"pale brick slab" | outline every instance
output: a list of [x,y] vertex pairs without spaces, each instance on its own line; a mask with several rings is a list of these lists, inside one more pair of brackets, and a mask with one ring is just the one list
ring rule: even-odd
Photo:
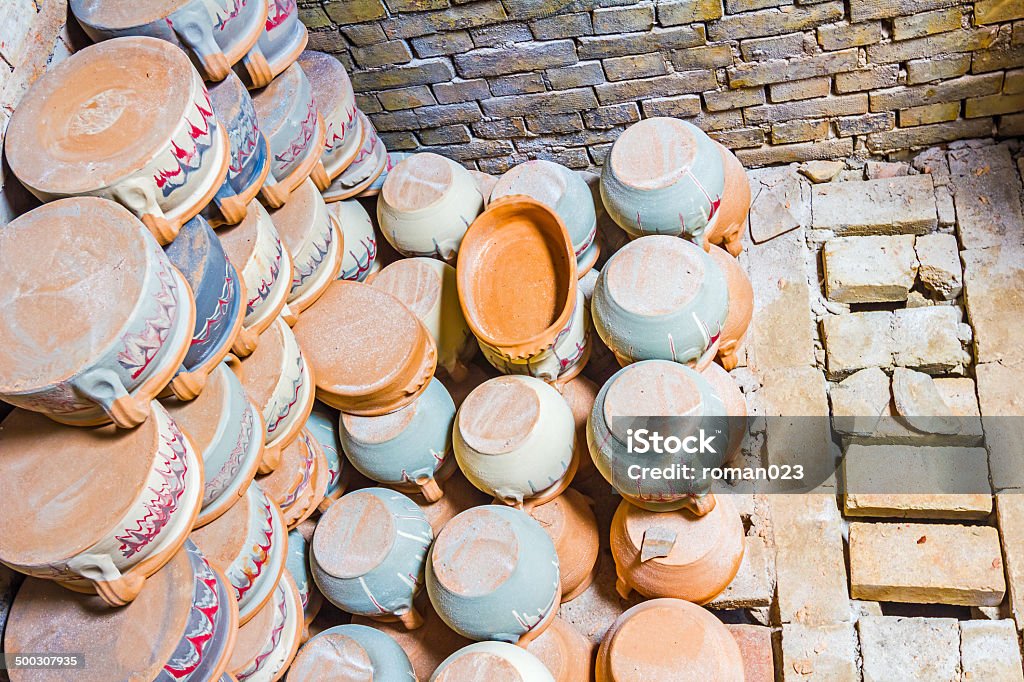
[[1021,652],[1018,645],[1017,634],[1013,620],[996,620],[994,621],[964,621],[960,623],[960,650],[963,678],[964,682],[1024,682],[1024,671],[1022,667]]
[[927,307],[900,309],[894,312],[893,334],[894,362],[897,366],[906,367],[933,374],[963,374],[965,366],[969,365],[971,358],[964,345],[971,339],[971,328],[963,323],[960,309],[954,306],[931,306]]
[[851,595],[855,598],[883,601],[989,606],[998,605],[1006,592],[998,533],[994,527],[904,523],[853,523],[850,527],[850,561]]
[[1021,445],[1024,441],[1024,407],[1024,368],[1008,367],[998,363],[988,363],[976,366],[977,387],[986,445],[988,449],[992,482],[997,490],[1024,488],[1024,467],[1022,463]]
[[776,551],[776,595],[781,623],[800,623],[808,625],[818,625],[850,621],[850,603],[847,588],[846,564],[843,549],[842,522],[834,495],[822,494],[780,495],[769,496]]
[[992,511],[992,500],[989,486],[987,453],[984,448],[914,447],[887,445],[867,446],[854,444],[847,448],[844,460],[844,470],[847,493],[844,497],[844,513],[849,516],[956,519],[965,518],[986,518]]
[[1022,212],[1020,198],[1020,187],[1013,173],[1013,165],[1009,152],[1004,145],[953,150],[949,155],[958,225],[961,244],[967,249],[983,248],[1005,244],[1020,245],[1024,239],[1024,216]]
[[925,234],[937,226],[937,216],[931,175],[917,175],[859,182],[844,182],[823,184],[812,187],[812,202],[813,224],[815,228],[832,230],[838,235],[899,234]]
[[768,419],[766,443],[769,464],[801,464],[804,468],[804,484],[796,487],[806,490],[819,485],[826,488],[834,488],[835,456],[828,421],[828,406],[825,381],[822,372],[812,367],[795,367],[766,371],[761,375],[762,387],[754,395],[753,413],[770,417],[791,417],[795,419]]
[[963,252],[965,300],[968,319],[974,330],[974,346],[977,363],[1000,361],[1011,365],[1024,365],[1024,248],[1018,247],[994,247],[986,249],[973,249]]
[[826,352],[826,365],[830,376],[841,377],[868,367],[890,368],[893,364],[894,328],[893,314],[885,311],[867,311],[825,317],[822,322],[822,329]]
[[782,682],[855,682],[860,679],[857,667],[857,643],[853,625],[849,623],[838,623],[825,625],[809,626],[795,623],[782,625]]
[[942,233],[933,233],[917,237],[914,247],[918,262],[918,275],[923,285],[944,300],[954,300],[963,290],[963,277],[958,246],[955,235]]
[[774,658],[772,642],[772,632],[770,628],[758,625],[736,624],[725,624],[727,628],[739,646],[743,660],[744,674],[744,682],[774,682]]
[[905,301],[918,273],[914,247],[915,239],[914,235],[884,235],[882,236],[842,237],[830,240],[823,247],[822,255],[825,273],[825,287],[828,298],[835,301],[846,303]]
[[1017,493],[1000,493],[996,498],[997,521],[1002,542],[1009,590],[1009,604],[1011,613],[1016,622],[1017,630],[1024,631],[1024,495]]
[[960,682],[959,632],[958,621],[951,618],[908,618],[888,616],[869,616],[860,619],[857,624],[860,640],[864,682],[886,682],[918,680],[932,682]]
[[744,554],[738,573],[727,588],[706,606],[713,609],[731,609],[764,607],[770,605],[773,592],[773,586],[769,566],[769,555],[763,539],[757,536],[746,536]]

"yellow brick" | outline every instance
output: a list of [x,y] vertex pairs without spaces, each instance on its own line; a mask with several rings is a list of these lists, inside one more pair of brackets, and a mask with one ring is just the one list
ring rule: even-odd
[[1011,20],[1024,18],[1024,4],[1019,0],[978,0],[975,4],[975,19],[977,24],[997,23]]
[[959,116],[960,108],[960,101],[941,103],[926,105],[904,109],[899,112],[899,126],[904,127],[915,126],[954,120]]
[[988,96],[968,99],[966,103],[966,118],[975,118],[1003,114],[1011,114],[1024,111],[1024,94],[1006,95],[997,94]]

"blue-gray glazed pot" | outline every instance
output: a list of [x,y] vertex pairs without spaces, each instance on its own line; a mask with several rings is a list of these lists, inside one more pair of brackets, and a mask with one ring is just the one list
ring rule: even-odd
[[368,626],[349,624],[330,628],[320,633],[306,643],[295,658],[288,672],[288,682],[312,682],[335,679],[354,679],[353,675],[357,670],[361,679],[371,679],[375,682],[413,682],[417,679],[412,665],[407,655],[397,642],[387,634]]

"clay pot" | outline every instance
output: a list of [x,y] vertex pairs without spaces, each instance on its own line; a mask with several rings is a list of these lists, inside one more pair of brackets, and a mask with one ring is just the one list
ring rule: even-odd
[[497,680],[528,680],[532,682],[555,682],[555,679],[541,661],[534,655],[523,649],[504,642],[488,642],[475,643],[461,649],[450,656],[442,663],[430,678],[430,682],[487,682]]
[[607,632],[599,648],[596,667],[596,682],[625,682],[644,678],[661,679],[669,669],[678,679],[695,680],[705,679],[726,682],[740,682],[744,681],[743,662],[739,648],[729,631],[713,614],[699,606],[677,599],[654,599],[630,608],[619,617]]
[[512,197],[493,202],[474,223],[464,239],[457,270],[459,296],[465,317],[489,362],[500,370],[540,377],[550,381],[569,378],[580,370],[585,356],[586,321],[579,320],[585,313],[577,307],[576,259],[564,225],[556,213],[540,202],[527,197]]
[[718,350],[729,309],[729,293],[726,276],[711,256],[690,242],[666,236],[643,237],[628,244],[610,258],[597,281],[592,303],[595,330],[623,365],[639,360],[662,359],[704,368],[712,362]]
[[231,66],[244,58],[257,43],[267,17],[265,2],[247,2],[243,0],[164,2],[138,3],[92,2],[88,0],[71,0],[70,8],[79,24],[95,42],[125,36],[146,36],[164,40],[186,51],[200,69],[207,80],[221,81],[231,74]]
[[421,496],[417,496],[414,500],[424,513],[436,536],[450,519],[469,508],[489,503],[492,498],[487,496],[470,483],[461,472],[456,469],[445,483],[444,496],[439,500],[432,502]]
[[426,389],[434,370],[437,356],[434,343],[425,326],[398,299],[372,286],[350,281],[334,281],[316,305],[305,313],[295,327],[296,336],[308,356],[317,380],[317,397],[323,402],[344,412],[361,416],[380,416],[409,405]]
[[451,520],[437,537],[428,555],[425,574],[428,595],[439,616],[455,631],[467,638],[477,640],[497,640],[526,646],[546,629],[557,612],[560,594],[559,563],[554,544],[539,524],[522,511],[503,506],[487,505],[466,510]]
[[[7,651],[28,652],[73,652],[85,655],[86,666],[69,676],[84,682],[106,682],[113,679],[178,680],[216,680],[223,674],[235,643],[237,628],[237,608],[220,574],[211,567],[192,543],[186,542],[163,569],[150,578],[145,589],[134,602],[122,608],[110,609],[97,597],[70,593],[49,581],[28,579],[18,593],[7,625],[4,643]],[[40,670],[12,669],[9,673],[12,681],[25,682],[44,678]],[[67,673],[53,672],[45,679],[69,679]]]
[[268,207],[279,208],[287,202],[290,196],[310,175],[320,162],[320,156],[324,147],[325,129],[323,121],[319,114],[310,84],[300,66],[292,64],[266,87],[254,93],[253,100],[260,126],[269,143],[271,155],[270,172],[260,192],[260,198]]
[[319,445],[303,428],[298,437],[282,451],[280,464],[272,473],[258,478],[257,482],[268,496],[272,500],[281,508],[283,518],[288,531],[292,530],[312,515],[323,501],[329,476],[326,460]]
[[453,437],[454,452],[461,470],[476,487],[510,505],[518,506],[542,504],[564,491],[575,473],[577,460],[574,454],[575,424],[570,408],[554,388],[533,377],[509,376],[486,381],[468,396],[456,415]]
[[245,218],[249,203],[256,197],[266,178],[270,168],[268,143],[259,127],[252,99],[241,80],[232,73],[222,81],[209,87],[209,93],[214,112],[227,134],[230,146],[230,160],[226,178],[211,202],[201,213],[214,228],[227,224],[236,224]]
[[341,440],[338,427],[339,416],[336,411],[319,402],[315,402],[314,407],[306,422],[305,427],[309,433],[319,444],[327,463],[328,475],[327,489],[323,500],[319,506],[320,511],[324,511],[345,492],[347,484],[344,460],[341,456]]
[[[702,477],[695,480],[657,478],[640,475],[643,468],[663,469],[682,464],[699,468],[719,466],[725,459],[728,443],[720,434],[729,434],[725,404],[705,377],[688,367],[666,361],[643,361],[620,370],[602,388],[595,402],[587,427],[588,444],[594,463],[605,479],[633,504],[652,511],[672,511],[686,507],[699,514],[707,513],[714,504],[714,497],[707,494],[707,482]],[[701,432],[713,438],[712,446],[716,451],[696,454],[644,451],[639,440],[629,449],[630,433],[642,429],[681,439],[691,436],[699,439]]]
[[[188,284],[136,218],[119,205],[96,197],[59,200],[27,212],[0,230],[0,275],[5,283],[0,295],[5,323],[0,326],[0,398],[13,405],[45,413],[56,421],[77,425],[92,425],[113,422],[126,429],[138,425],[149,416],[149,402],[166,388],[188,352],[195,320],[195,307]],[[69,244],[82,244],[83,248],[64,248]]]
[[357,153],[351,163],[323,192],[324,201],[335,202],[351,198],[360,195],[379,179],[387,165],[388,153],[371,122],[361,111],[357,111],[357,118],[362,135],[362,141]]
[[342,413],[339,423],[340,438],[344,452],[352,466],[366,477],[407,493],[421,493],[428,501],[437,501],[444,495],[441,486],[456,467],[455,459],[450,455],[452,427],[456,412],[455,405],[444,386],[436,379],[431,379],[426,390],[411,404],[392,413],[374,417],[363,417]]
[[322,680],[333,680],[339,682],[360,682],[366,680],[379,680],[383,682],[416,679],[412,665],[401,647],[389,636],[370,627],[362,625],[341,625],[323,631],[301,648],[288,673],[289,682],[312,682]]
[[421,592],[415,600],[415,607],[422,617],[422,625],[414,630],[407,630],[399,622],[383,622],[361,616],[353,616],[351,624],[370,627],[388,636],[398,644],[411,663],[418,680],[427,680],[444,659],[459,649],[473,643],[455,632],[437,615],[425,593]]
[[170,400],[164,401],[164,405],[173,419],[190,437],[203,459],[204,481],[202,508],[196,522],[196,527],[204,526],[227,512],[245,493],[256,473],[263,456],[264,428],[259,411],[249,400],[238,379],[225,364],[221,364],[212,374],[204,392],[195,400],[186,402]]
[[646,597],[672,597],[700,604],[708,603],[726,588],[738,572],[744,553],[744,529],[740,516],[727,495],[718,496],[715,507],[704,516],[697,516],[684,509],[673,512],[652,512],[641,509],[624,500],[620,504],[611,524],[610,542],[618,579],[615,587],[622,598],[626,600],[634,589]]
[[329,203],[328,208],[339,224],[344,235],[344,250],[341,270],[337,279],[342,279],[361,282],[381,269],[377,253],[377,238],[369,215],[357,200]]
[[305,48],[308,41],[308,31],[299,18],[296,0],[267,0],[268,11],[264,28],[255,47],[244,58],[241,65],[235,67],[235,72],[245,80],[250,88],[264,88],[294,63]]
[[257,201],[249,204],[248,212],[241,223],[221,229],[217,233],[225,253],[241,275],[245,285],[246,314],[243,323],[243,329],[231,350],[239,357],[245,357],[255,350],[260,335],[271,326],[280,313],[292,318],[292,313],[285,303],[290,292],[293,270],[292,262],[268,213]]
[[629,127],[614,143],[603,168],[600,187],[604,206],[613,220],[632,237],[656,234],[680,236],[702,242],[704,232],[714,228],[724,189],[724,170],[721,156],[713,141],[700,129],[688,122],[674,118],[656,117],[643,120]]
[[709,245],[709,253],[726,277],[729,295],[728,314],[722,329],[720,345],[718,351],[718,359],[726,370],[734,369],[738,362],[737,353],[744,338],[753,314],[753,292],[751,282],[735,258],[718,246]]
[[271,212],[271,218],[281,237],[293,263],[291,289],[287,301],[290,310],[289,323],[293,325],[299,313],[313,304],[337,276],[341,269],[344,236],[335,218],[329,211],[312,180],[307,179],[292,195],[286,205]]
[[[286,569],[293,578],[298,591],[303,612],[303,631],[299,642],[306,642],[309,638],[309,627],[319,612],[323,602],[323,598],[313,581],[309,565],[309,542],[301,530],[298,528],[288,533],[288,554],[286,558]],[[303,523],[316,525],[311,519]]]
[[373,286],[392,294],[408,307],[427,328],[435,343],[438,353],[438,364],[457,379],[465,378],[468,372],[467,366],[477,349],[476,341],[464,317],[459,302],[455,268],[435,259],[419,257],[399,260],[385,267],[373,281]]
[[162,245],[172,241],[181,227],[204,208],[225,180],[230,158],[227,134],[218,124],[202,79],[183,52],[161,39],[141,38],[118,38],[85,48],[50,68],[25,94],[11,119],[6,134],[6,153],[11,169],[25,187],[42,201],[85,195],[116,200],[141,219]]
[[156,401],[149,403],[150,419],[134,430],[119,430],[109,426],[91,430],[59,426],[32,412],[16,410],[3,421],[0,440],[0,534],[4,539],[0,561],[27,575],[60,581],[74,590],[97,592],[106,603],[118,607],[136,598],[146,579],[158,571],[181,547],[192,528],[201,504],[203,474],[201,460],[191,441]]
[[180,369],[169,384],[169,388],[179,399],[190,400],[196,398],[206,385],[209,376],[221,363],[231,350],[242,328],[246,310],[244,288],[239,274],[226,256],[219,240],[203,217],[197,216],[183,226],[178,238],[164,249],[171,263],[184,277],[194,297],[196,314],[191,343]]
[[448,390],[458,408],[472,391],[488,380],[500,376],[494,368],[488,364],[474,362],[467,365],[467,376],[457,381],[447,374],[441,374],[439,378]]
[[411,152],[399,152],[389,151],[386,155],[387,159],[384,167],[381,173],[366,189],[359,193],[359,198],[378,196],[389,173],[394,168],[402,161],[415,154]]
[[597,219],[593,200],[587,184],[578,174],[559,164],[544,160],[533,160],[515,166],[502,175],[489,196],[491,202],[510,196],[521,195],[529,196],[544,204],[557,213],[565,225],[571,240],[577,261],[577,276],[582,277],[593,267],[600,255],[600,247],[596,240]]
[[322,165],[318,166],[312,177],[318,189],[323,190],[353,162],[361,146],[363,131],[358,121],[358,111],[352,86],[345,68],[335,57],[321,52],[307,50],[299,56],[298,62],[310,83],[316,103],[326,127],[325,146],[321,157]]
[[701,373],[722,400],[725,406],[728,419],[728,446],[724,460],[725,465],[731,465],[736,461],[741,449],[748,427],[748,416],[746,400],[737,383],[726,370],[716,363],[712,363]]
[[561,602],[567,602],[585,592],[592,582],[596,572],[599,546],[599,535],[593,500],[574,489],[567,489],[563,494],[544,504],[533,507],[529,513],[542,527],[554,543],[559,559],[561,591]]
[[250,484],[246,492],[230,510],[213,522],[193,532],[190,537],[207,558],[209,562],[225,576],[238,603],[240,625],[248,622],[271,597],[284,569],[287,552],[287,535],[280,510],[255,482]]
[[467,229],[483,209],[483,199],[468,171],[456,162],[433,153],[420,153],[413,155],[399,163],[389,174],[383,186],[377,205],[377,218],[385,237],[397,251],[406,256],[428,256],[450,261],[454,260]]
[[312,409],[314,398],[314,375],[296,341],[294,334],[279,317],[276,322],[262,335],[260,345],[252,355],[232,367],[253,403],[261,410],[265,429],[265,447],[259,472],[267,473],[277,468],[283,450],[297,438]]
[[235,646],[228,665],[229,672],[240,682],[274,682],[282,678],[297,653],[303,625],[303,615],[298,592],[293,579],[288,572],[284,571],[279,582],[270,599],[247,624],[238,628]]
[[579,465],[578,470],[573,480],[575,484],[587,480],[597,471],[588,451],[586,430],[587,422],[600,388],[595,382],[584,376],[578,376],[572,380],[560,385],[561,395],[572,411],[576,430],[575,450]]
[[484,200],[484,207],[488,204],[493,190],[499,179],[497,176],[478,171],[470,170],[470,173],[480,193]]
[[734,257],[738,257],[743,249],[741,241],[751,203],[751,191],[749,181],[744,168],[735,155],[723,145],[714,141],[722,159],[724,172],[724,186],[719,213],[714,225],[705,231],[703,243],[706,251],[711,244],[718,245],[726,250]]
[[316,583],[326,599],[343,611],[374,618],[399,619],[408,630],[418,628],[423,621],[413,605],[413,599],[421,584],[423,568],[433,536],[430,526],[421,510],[406,495],[382,488],[366,488],[344,496],[329,509],[318,522],[311,546],[311,570]]
[[593,645],[568,622],[556,617],[548,629],[527,647],[527,651],[536,656],[550,672],[556,682],[590,682],[592,673]]

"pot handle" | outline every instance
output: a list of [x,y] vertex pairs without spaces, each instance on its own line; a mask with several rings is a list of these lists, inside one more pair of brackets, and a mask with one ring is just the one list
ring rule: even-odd
[[85,554],[74,557],[68,564],[68,568],[92,583],[101,599],[112,607],[118,607],[126,605],[136,598],[141,590],[145,580],[141,575],[131,574],[122,574],[117,568],[109,556],[96,554]]
[[261,88],[267,86],[273,79],[273,74],[269,63],[261,49],[257,44],[244,56],[242,62],[253,88]]
[[211,17],[203,5],[196,3],[191,3],[171,15],[174,30],[179,39],[196,54],[208,79],[214,81],[220,81],[227,77],[231,70],[231,66],[225,54],[214,38],[212,28],[215,18]]
[[95,369],[82,375],[73,384],[76,391],[100,405],[117,426],[121,428],[133,428],[143,423],[149,416],[148,404],[142,404],[129,394],[118,375],[110,369]]
[[164,213],[157,200],[153,185],[149,177],[143,178],[132,178],[121,182],[114,191],[114,198],[140,218],[161,245],[166,245],[172,242],[180,229],[180,225],[171,222]]

